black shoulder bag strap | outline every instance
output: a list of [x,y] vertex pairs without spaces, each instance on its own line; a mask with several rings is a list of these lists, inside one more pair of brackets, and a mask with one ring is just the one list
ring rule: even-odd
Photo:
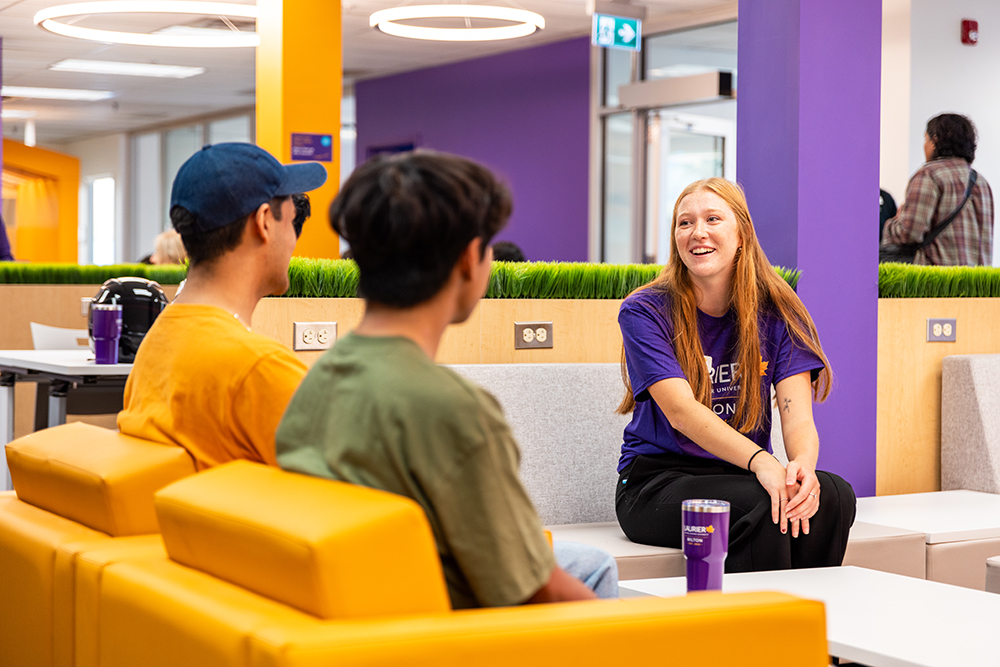
[[965,191],[963,200],[951,215],[928,233],[919,245],[919,249],[922,250],[930,245],[937,237],[959,214],[965,206],[971,195],[973,189],[977,181],[978,175],[974,169],[970,169],[969,180]]

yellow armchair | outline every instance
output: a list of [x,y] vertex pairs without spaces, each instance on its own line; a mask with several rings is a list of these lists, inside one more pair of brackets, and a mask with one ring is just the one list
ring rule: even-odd
[[[797,665],[827,665],[824,605],[777,593],[695,595],[676,599],[640,599],[456,611],[449,610],[441,571],[429,526],[419,507],[408,499],[369,489],[297,475],[246,462],[234,462],[182,480],[157,492],[156,507],[168,557],[112,563],[104,569],[99,592],[99,650],[102,667],[203,665],[242,667],[306,667],[358,665],[550,665],[557,664],[605,665],[622,658],[682,664],[772,665],[793,654]],[[782,627],[780,634],[760,629]]]
[[[104,563],[128,557],[164,556],[153,505],[153,493],[163,486],[195,472],[193,464],[185,450],[131,438],[114,431],[77,423],[47,429],[7,444],[6,455],[16,494],[3,494],[0,498],[0,666],[41,667],[96,664],[96,654],[80,662],[75,654],[81,638],[84,646],[97,646],[93,588]],[[78,585],[89,580],[92,592],[78,596]],[[76,614],[76,604],[83,604],[84,614]],[[80,559],[95,549],[94,558]]]

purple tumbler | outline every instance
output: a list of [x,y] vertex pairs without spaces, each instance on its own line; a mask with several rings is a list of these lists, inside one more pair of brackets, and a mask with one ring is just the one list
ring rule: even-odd
[[721,590],[725,561],[728,551],[730,503],[726,501],[702,499],[683,500],[682,507],[682,547],[686,562],[687,591]]
[[118,304],[91,304],[92,316],[92,337],[95,355],[95,363],[100,364],[116,364],[118,360],[119,344],[122,328],[122,306]]

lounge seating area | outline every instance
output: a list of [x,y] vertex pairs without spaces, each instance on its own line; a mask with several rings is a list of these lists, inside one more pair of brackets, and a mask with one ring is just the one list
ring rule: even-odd
[[[620,580],[684,575],[684,557],[679,549],[641,545],[628,540],[617,523],[614,506],[614,489],[617,482],[616,469],[623,431],[629,417],[613,414],[624,393],[619,364],[531,364],[457,365],[451,368],[488,390],[499,400],[521,450],[521,478],[544,523],[555,539],[579,542],[603,549],[617,558]],[[844,564],[925,579],[924,532],[867,522],[859,518],[853,526]],[[779,459],[785,458],[777,418],[771,436]]]
[[[78,423],[46,429],[9,444],[5,453],[15,491],[0,495],[0,664],[51,666],[98,666],[203,664],[241,665],[387,664],[473,661],[549,663],[570,657],[583,664],[606,664],[624,640],[657,658],[657,646],[635,640],[652,632],[686,647],[697,636],[713,642],[716,657],[730,654],[742,664],[768,664],[776,647],[755,633],[727,633],[722,645],[713,629],[721,614],[729,627],[796,622],[805,664],[826,664],[826,628],[822,604],[781,593],[745,593],[578,603],[489,610],[451,611],[430,527],[418,506],[405,498],[244,462],[231,463],[199,474],[184,451]],[[521,478],[553,538],[598,546],[616,557],[621,581],[684,576],[685,566],[681,550],[634,544],[624,536],[615,518],[613,498],[620,433],[627,419],[613,414],[622,389],[618,364],[483,364],[452,367],[497,396],[521,448]],[[1000,528],[982,527],[990,515],[1000,516],[1000,496],[969,491],[862,498],[844,564],[1000,593],[1000,555],[996,557]],[[951,521],[952,533],[944,533],[934,521]],[[776,453],[780,458],[780,430],[775,429]],[[957,511],[979,505],[981,513]]]
[[[668,599],[650,598],[451,612],[430,527],[416,503],[391,494],[298,475],[247,462],[230,463],[196,475],[184,452],[91,426],[72,424],[46,430],[10,443],[6,452],[16,492],[0,498],[0,664],[39,666],[214,665],[262,666],[440,664],[606,664],[619,656],[623,644],[639,659],[660,660],[667,645],[674,661],[694,664],[711,642],[714,660],[743,665],[771,665],[776,651],[791,651],[802,666],[828,664],[823,604],[779,593],[711,594]],[[759,632],[761,625],[784,628],[780,635]],[[656,635],[658,642],[639,641]]]
[[[581,664],[605,664],[625,641],[656,660],[658,645],[634,640],[652,633],[678,647],[691,647],[700,637],[713,642],[713,657],[730,655],[741,664],[770,664],[776,644],[749,630],[712,632],[721,617],[730,629],[794,623],[802,664],[828,664],[823,605],[780,593],[731,593],[668,598],[643,598],[473,611],[451,611],[432,534],[419,505],[392,494],[294,474],[247,462],[232,463],[198,474],[185,451],[77,422],[43,430],[8,444],[6,458],[15,489],[0,498],[0,663],[46,667],[204,664],[223,665],[413,664],[451,662],[550,664],[570,657]],[[613,414],[622,390],[618,364],[482,364],[451,367],[497,396],[521,448],[521,479],[553,538],[598,546],[615,556],[622,582],[685,575],[682,551],[631,543],[617,525],[613,499],[620,434],[628,418]],[[844,564],[1000,593],[1000,520],[1000,496],[967,490],[860,498]],[[698,648],[678,648],[674,655],[694,662]],[[781,458],[780,429],[775,429],[776,454]]]

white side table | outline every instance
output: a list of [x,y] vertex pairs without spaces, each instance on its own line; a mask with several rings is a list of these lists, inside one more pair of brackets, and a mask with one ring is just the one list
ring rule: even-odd
[[[92,386],[124,386],[133,364],[97,365],[93,359],[93,353],[88,350],[0,350],[0,446],[4,446],[13,439],[14,427],[14,384],[19,381],[34,381],[45,379],[50,381],[48,425],[52,427],[66,422],[66,393],[78,385]],[[12,488],[5,455],[0,460],[0,491]]]

